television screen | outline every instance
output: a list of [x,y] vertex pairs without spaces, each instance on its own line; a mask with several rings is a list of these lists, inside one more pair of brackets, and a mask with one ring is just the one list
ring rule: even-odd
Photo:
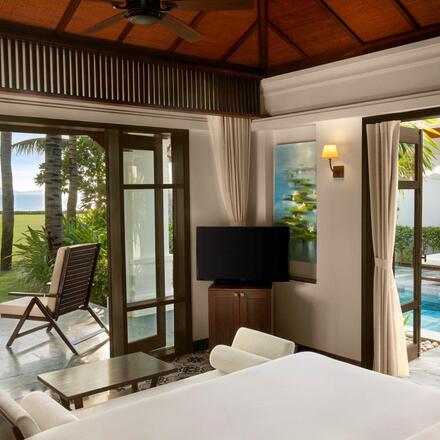
[[289,237],[289,227],[197,227],[197,276],[199,280],[206,280],[226,283],[238,282],[258,283],[289,280],[289,261],[288,257]]

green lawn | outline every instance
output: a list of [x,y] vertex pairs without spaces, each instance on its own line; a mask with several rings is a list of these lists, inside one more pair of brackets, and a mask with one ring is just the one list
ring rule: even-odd
[[[18,262],[13,258],[13,270],[10,271],[0,272],[0,302],[8,300],[8,291],[23,291],[25,288],[19,280],[19,274],[17,268]],[[15,214],[14,231],[14,244],[20,240],[22,233],[26,231],[28,226],[34,229],[39,229],[44,223],[44,214]],[[1,213],[0,216],[0,237],[2,232],[1,219]]]

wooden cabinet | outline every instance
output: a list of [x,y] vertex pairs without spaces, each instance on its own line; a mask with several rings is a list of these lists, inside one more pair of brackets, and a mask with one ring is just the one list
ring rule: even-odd
[[272,289],[270,286],[262,287],[248,287],[220,286],[213,284],[209,289],[209,346],[212,348],[219,344],[231,345],[232,341],[237,330],[241,327],[246,327],[268,333],[273,333],[272,320]]

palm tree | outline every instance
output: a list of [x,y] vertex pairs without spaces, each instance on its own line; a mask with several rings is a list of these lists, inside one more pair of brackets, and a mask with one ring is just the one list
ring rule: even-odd
[[62,150],[62,135],[47,135],[45,145],[44,183],[45,185],[45,226],[47,234],[49,254],[49,258],[54,258],[59,247],[63,246],[64,238],[63,223],[62,200],[62,183],[61,172]]
[[1,157],[2,195],[2,208],[3,212],[2,217],[2,233],[0,259],[0,269],[4,271],[12,269],[12,253],[13,241],[14,219],[14,200],[11,155],[12,145],[12,132],[2,132],[0,144],[1,152]]
[[42,170],[35,180],[40,185],[44,184],[45,192],[45,228],[47,236],[49,253],[49,259],[54,258],[59,247],[62,246],[64,238],[62,208],[62,151],[67,149],[67,144],[61,135],[48,135],[44,138],[35,138],[20,142],[13,145],[14,149],[21,154],[29,154],[37,152],[45,154],[45,162],[42,166]]
[[67,213],[67,218],[72,219],[76,219],[76,211],[78,199],[79,180],[78,169],[78,157],[77,144],[78,136],[70,136],[68,143],[68,172],[69,186],[68,190]]

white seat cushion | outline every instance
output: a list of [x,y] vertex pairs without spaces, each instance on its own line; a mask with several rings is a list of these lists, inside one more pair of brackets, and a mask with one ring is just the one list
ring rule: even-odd
[[406,439],[409,440],[438,440],[440,437],[440,423],[437,423],[429,428],[418,433]]
[[[0,303],[0,314],[18,316],[16,317],[21,317],[24,313],[32,298],[33,297],[23,297],[2,303]],[[34,306],[31,312],[30,317],[44,317],[44,315],[38,307]],[[48,305],[48,297],[39,297],[40,301],[46,306]]]
[[201,383],[207,381],[223,376],[224,374],[216,369],[208,372],[189,377],[181,380],[165,384],[152,388],[109,400],[102,403],[90,406],[74,411],[75,416],[81,419],[90,417],[117,408],[122,407],[128,404],[150,398],[189,386],[193,384]]

